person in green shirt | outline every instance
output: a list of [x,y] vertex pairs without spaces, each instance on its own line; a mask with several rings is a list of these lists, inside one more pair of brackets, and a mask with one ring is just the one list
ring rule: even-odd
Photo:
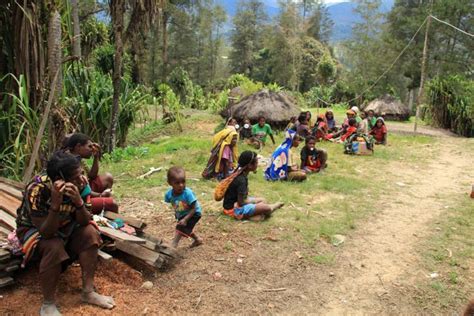
[[360,111],[358,107],[356,106],[354,106],[350,109],[355,113],[355,117],[357,124],[360,124],[362,120],[362,118],[360,116]]
[[367,116],[368,122],[368,131],[371,131],[373,127],[375,127],[377,119],[376,120],[375,114],[373,110],[369,110],[368,113],[368,118]]
[[266,120],[264,116],[260,117],[258,123],[252,126],[252,136],[257,140],[263,145],[265,145],[267,136],[269,135],[273,143],[274,144],[275,144],[275,140],[274,139],[272,130],[269,124],[266,124]]

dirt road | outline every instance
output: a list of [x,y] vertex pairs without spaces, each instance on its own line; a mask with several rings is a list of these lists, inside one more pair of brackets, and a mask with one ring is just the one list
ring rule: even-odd
[[442,136],[436,150],[436,160],[430,161],[429,165],[423,168],[405,169],[394,164],[398,176],[392,187],[387,189],[386,203],[381,205],[377,215],[350,237],[336,259],[337,264],[330,270],[334,275],[333,280],[326,284],[315,284],[310,291],[323,293],[323,299],[315,304],[298,305],[288,311],[299,313],[315,312],[328,315],[397,314],[409,314],[421,312],[413,306],[403,304],[403,289],[412,280],[421,274],[427,276],[427,272],[420,270],[418,262],[420,258],[416,247],[419,240],[433,233],[436,228],[436,219],[449,207],[449,203],[436,197],[437,193],[461,194],[467,190],[466,184],[474,174],[474,168],[470,154],[463,150],[464,146],[474,146],[472,140]]

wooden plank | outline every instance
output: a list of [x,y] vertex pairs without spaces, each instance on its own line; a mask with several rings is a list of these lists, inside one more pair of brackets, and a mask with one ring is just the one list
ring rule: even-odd
[[98,250],[98,254],[99,258],[105,261],[111,261],[111,260],[113,257],[111,255],[100,250]]
[[0,278],[0,288],[5,287],[14,283],[14,279],[11,277],[2,277],[4,278]]
[[0,248],[0,262],[4,262],[10,260],[11,256],[11,255],[10,251],[6,249]]
[[0,226],[0,237],[3,234],[7,237],[10,233],[12,230],[5,227],[1,225]]
[[12,230],[16,229],[16,222],[14,217],[4,211],[0,209],[0,222],[2,222],[7,225],[7,227],[11,228]]
[[17,181],[2,177],[0,177],[0,183],[3,183],[8,185],[12,187],[21,191],[24,189],[25,185],[21,182]]
[[5,193],[0,191],[0,208],[2,209],[11,215],[15,217],[16,217],[17,211],[21,204],[21,200],[19,200]]
[[140,245],[121,241],[116,241],[116,245],[117,249],[121,250],[121,251],[140,259],[149,265],[153,267],[160,268],[164,264],[164,260],[159,253],[155,252]]
[[120,214],[108,211],[107,210],[104,214],[105,217],[109,219],[114,220],[118,218],[122,219],[124,222],[133,227],[142,230],[146,227],[146,223],[141,220],[135,218],[124,216]]
[[142,244],[146,243],[146,240],[143,239],[132,235],[127,234],[121,231],[113,229],[112,228],[99,226],[99,231],[106,236],[116,240],[126,241],[131,243],[135,243]]
[[24,199],[23,198],[23,195],[21,191],[8,185],[4,183],[0,183],[0,191],[2,191],[20,200]]

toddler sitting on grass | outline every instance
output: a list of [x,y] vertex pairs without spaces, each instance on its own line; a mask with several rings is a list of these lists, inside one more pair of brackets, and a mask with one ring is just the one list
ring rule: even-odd
[[193,232],[195,226],[201,218],[201,207],[195,195],[192,190],[186,187],[186,179],[185,170],[181,167],[172,167],[168,170],[167,177],[168,184],[172,187],[165,193],[165,202],[170,203],[175,212],[175,216],[177,221],[175,236],[172,242],[172,246],[176,248],[179,242],[182,237],[191,237],[193,241],[190,247],[196,247],[202,244],[202,240]]

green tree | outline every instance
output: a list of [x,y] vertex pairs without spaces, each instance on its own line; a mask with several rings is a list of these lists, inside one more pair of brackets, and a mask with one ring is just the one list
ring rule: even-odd
[[262,34],[264,30],[264,24],[267,19],[264,9],[263,1],[258,0],[239,0],[238,10],[233,20],[233,29],[231,37],[232,49],[230,56],[231,66],[231,70],[235,73],[243,73],[252,78],[256,75],[254,69],[259,58],[259,53],[263,48],[263,41]]

